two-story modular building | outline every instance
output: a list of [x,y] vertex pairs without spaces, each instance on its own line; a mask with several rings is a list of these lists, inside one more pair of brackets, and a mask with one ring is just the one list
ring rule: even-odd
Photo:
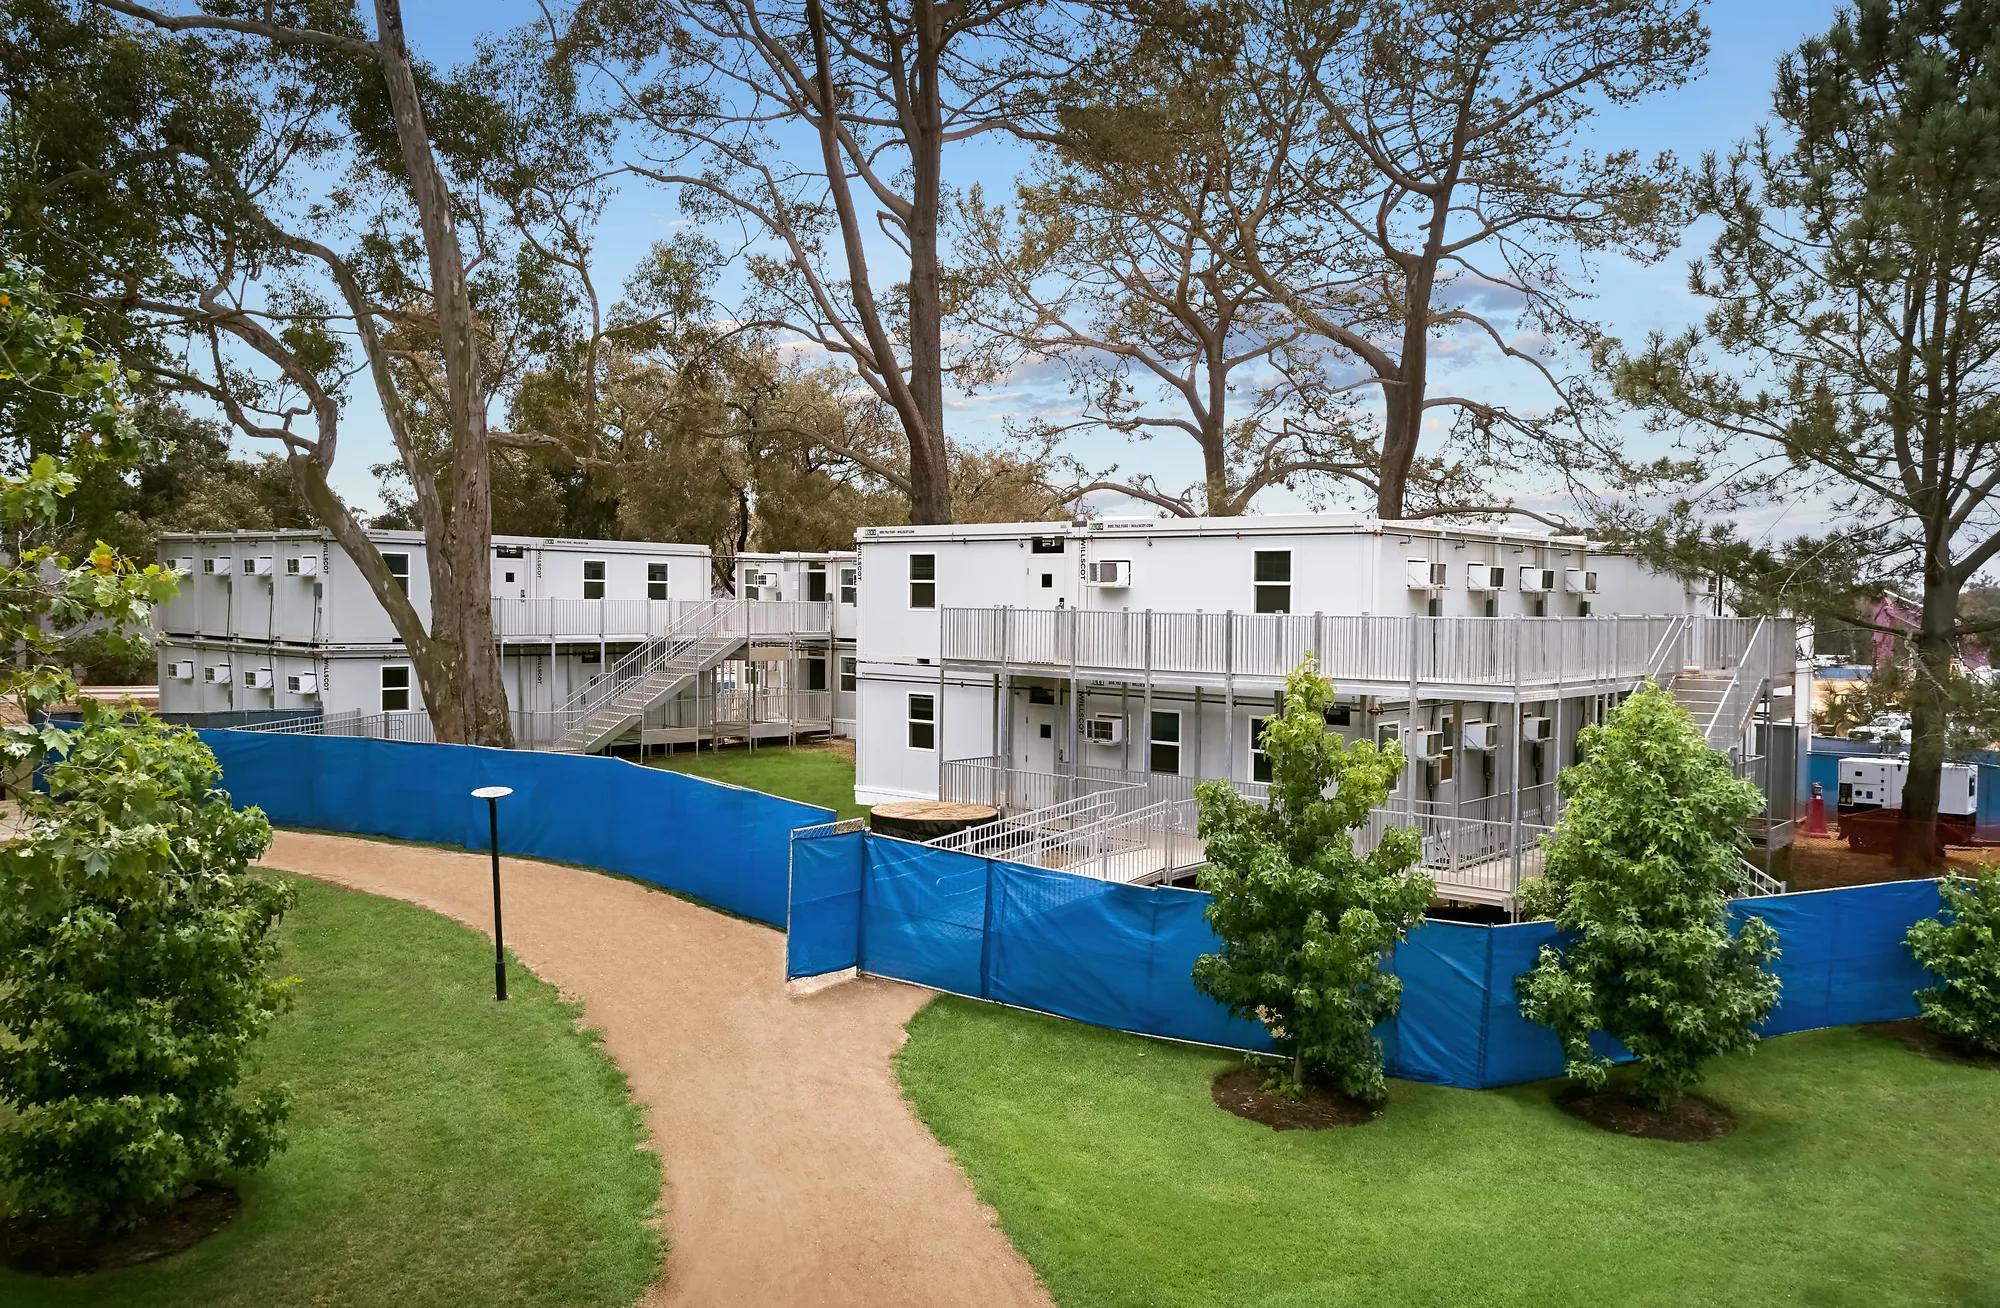
[[[802,694],[806,661],[817,657],[824,680],[833,639],[831,603],[770,599],[753,603],[711,596],[711,553],[705,545],[495,537],[490,561],[494,622],[517,738],[524,744],[590,749],[633,738],[656,744],[825,732],[832,726],[832,693]],[[390,618],[350,558],[322,531],[199,533],[163,537],[160,561],[184,573],[180,596],[157,612],[161,706],[166,713],[220,722],[380,719],[381,734],[427,737],[421,688]],[[428,621],[429,573],[422,533],[380,530],[369,534],[421,617]],[[757,688],[762,667],[783,694]]]
[[756,603],[797,601],[830,605],[830,628],[825,641],[808,643],[796,667],[800,690],[809,694],[827,693],[831,699],[832,735],[853,736],[857,679],[856,637],[858,602],[858,572],[856,555],[853,551],[789,552],[738,553],[735,560],[736,596]]
[[1788,841],[1794,776],[1795,633],[1788,623],[1720,616],[1707,588],[1594,549],[1583,538],[1319,514],[1208,520],[1153,519],[866,529],[859,534],[858,802],[937,797],[995,803],[1010,815],[1047,811],[1065,827],[1145,812],[1157,861],[1118,866],[1168,878],[1200,852],[1158,833],[1192,831],[1192,784],[1215,777],[1257,796],[1270,773],[1257,743],[1264,718],[1277,709],[1284,675],[1310,651],[1337,689],[1327,728],[1347,738],[1400,741],[1410,762],[1387,812],[1422,825],[1430,867],[1449,898],[1505,904],[1557,808],[1555,774],[1574,757],[1577,733],[1648,677],[1673,686],[1715,743],[1782,797],[1768,840]]

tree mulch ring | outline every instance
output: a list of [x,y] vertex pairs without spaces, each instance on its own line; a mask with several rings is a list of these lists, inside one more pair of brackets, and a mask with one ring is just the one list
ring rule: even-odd
[[1931,1029],[1914,1017],[1895,1021],[1864,1024],[1861,1029],[1871,1034],[1903,1044],[1910,1049],[1934,1060],[1966,1066],[2000,1070],[2000,1055],[1980,1050]]
[[1264,1090],[1264,1072],[1257,1067],[1239,1066],[1220,1073],[1211,1084],[1211,1097],[1217,1105],[1240,1117],[1269,1126],[1275,1130],[1314,1130],[1365,1124],[1376,1119],[1378,1111],[1326,1087],[1307,1085],[1300,1099],[1290,1099]]
[[94,1235],[61,1223],[11,1216],[0,1222],[0,1262],[18,1271],[47,1276],[73,1276],[131,1266],[176,1254],[195,1245],[229,1223],[239,1211],[240,1201],[236,1192],[216,1185],[201,1185],[157,1217],[132,1230],[106,1235]]
[[1682,1095],[1663,1110],[1653,1108],[1621,1088],[1593,1091],[1571,1088],[1556,1094],[1555,1101],[1560,1110],[1606,1131],[1639,1138],[1684,1142],[1713,1141],[1730,1135],[1737,1127],[1736,1119],[1725,1107],[1697,1095]]

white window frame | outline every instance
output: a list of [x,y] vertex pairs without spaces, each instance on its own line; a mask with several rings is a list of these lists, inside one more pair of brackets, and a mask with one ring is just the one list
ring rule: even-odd
[[[1260,614],[1271,613],[1290,613],[1292,609],[1293,581],[1293,551],[1289,549],[1259,549],[1253,551],[1252,569],[1253,575],[1253,612]],[[1258,563],[1261,558],[1267,556],[1283,556],[1285,563],[1285,578],[1282,582],[1261,580],[1258,576]],[[1267,588],[1277,588],[1282,587],[1284,607],[1280,609],[1265,609],[1262,603],[1262,592]]]
[[[413,694],[415,686],[412,664],[384,664],[379,668],[378,679],[379,702],[383,713],[411,711],[414,701]],[[403,706],[398,709],[389,707],[388,696],[392,690],[400,692],[404,698]],[[402,686],[393,687],[388,684],[388,675],[392,672],[402,672],[404,679]]]
[[[936,748],[936,697],[934,693],[909,693],[906,698],[906,745],[910,750],[934,753]],[[916,743],[919,726],[928,734],[930,743],[921,745]],[[927,706],[924,717],[917,716],[917,705],[920,700]]]
[[851,693],[856,691],[858,671],[858,659],[854,656],[842,656],[840,660],[839,687],[842,692]]
[[[1156,775],[1182,775],[1182,766],[1184,754],[1184,718],[1180,710],[1153,708],[1148,723],[1146,761],[1148,773]],[[1163,771],[1155,766],[1155,749],[1170,748],[1174,751],[1174,767],[1172,771]],[[1174,721],[1173,737],[1170,741],[1157,735],[1157,719],[1170,716]]]
[[[648,560],[647,565],[647,599],[654,601],[664,601],[670,598],[671,565],[667,560]],[[656,569],[659,573],[658,577],[653,576]]]
[[383,561],[392,578],[405,595],[409,595],[410,589],[411,554],[406,551],[380,551]]
[[[936,610],[936,599],[937,555],[933,553],[913,554],[908,557],[907,571],[908,577],[908,607],[912,610]],[[917,564],[920,559],[928,561],[930,575],[924,579],[917,576]],[[919,587],[926,588],[925,598],[919,603]]]
[[[586,558],[580,560],[581,570],[582,598],[588,600],[601,600],[606,597],[608,582],[608,562],[602,558]],[[593,564],[599,569],[600,575],[593,579],[589,574]],[[598,588],[595,596],[589,592],[594,584]]]
[[856,605],[858,593],[858,569],[852,565],[839,568],[839,581],[838,602],[846,607]]

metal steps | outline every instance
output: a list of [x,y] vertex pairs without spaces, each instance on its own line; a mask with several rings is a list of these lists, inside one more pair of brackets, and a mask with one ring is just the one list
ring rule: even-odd
[[749,639],[745,600],[714,600],[686,615],[668,631],[646,642],[607,671],[601,678],[558,709],[565,726],[552,748],[558,752],[587,753],[606,747],[636,725],[650,709],[684,690],[696,677],[726,660]]

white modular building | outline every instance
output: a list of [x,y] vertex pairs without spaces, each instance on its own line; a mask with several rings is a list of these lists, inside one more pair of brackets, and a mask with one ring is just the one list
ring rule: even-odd
[[1229,519],[1149,519],[864,529],[859,535],[857,801],[940,798],[997,805],[1019,840],[1023,815],[1049,814],[1056,864],[1125,879],[1171,879],[1199,861],[1191,790],[1198,779],[1223,779],[1256,798],[1270,775],[1257,735],[1279,702],[1284,676],[1310,651],[1336,687],[1327,729],[1346,738],[1400,741],[1409,763],[1380,820],[1419,824],[1441,897],[1510,908],[1515,885],[1538,866],[1540,837],[1557,815],[1556,773],[1575,757],[1577,733],[1649,677],[1674,689],[1710,738],[1780,801],[1755,833],[1769,851],[1788,843],[1798,765],[1796,632],[1788,621],[1722,616],[1708,588],[1568,537],[1499,528],[1462,528],[1343,515],[1292,515]]
[[858,562],[854,551],[740,552],[735,559],[735,594],[751,603],[792,602],[829,605],[829,628],[826,641],[811,641],[798,660],[785,664],[788,671],[796,674],[800,691],[814,696],[824,692],[830,697],[832,735],[847,737],[853,736],[857,680]]
[[[658,744],[825,733],[832,723],[832,692],[814,697],[795,690],[806,678],[791,671],[816,657],[826,678],[832,640],[833,604],[713,597],[710,552],[705,545],[495,537],[490,561],[494,627],[519,742],[580,750],[636,740]],[[421,739],[429,736],[420,686],[402,641],[356,565],[324,531],[170,534],[161,543],[161,562],[184,573],[180,595],[155,613],[163,713],[212,722],[257,723],[301,718],[364,723],[356,730]],[[421,532],[379,530],[368,533],[424,621],[429,618],[429,571]],[[745,667],[768,663],[783,695],[756,692]]]

